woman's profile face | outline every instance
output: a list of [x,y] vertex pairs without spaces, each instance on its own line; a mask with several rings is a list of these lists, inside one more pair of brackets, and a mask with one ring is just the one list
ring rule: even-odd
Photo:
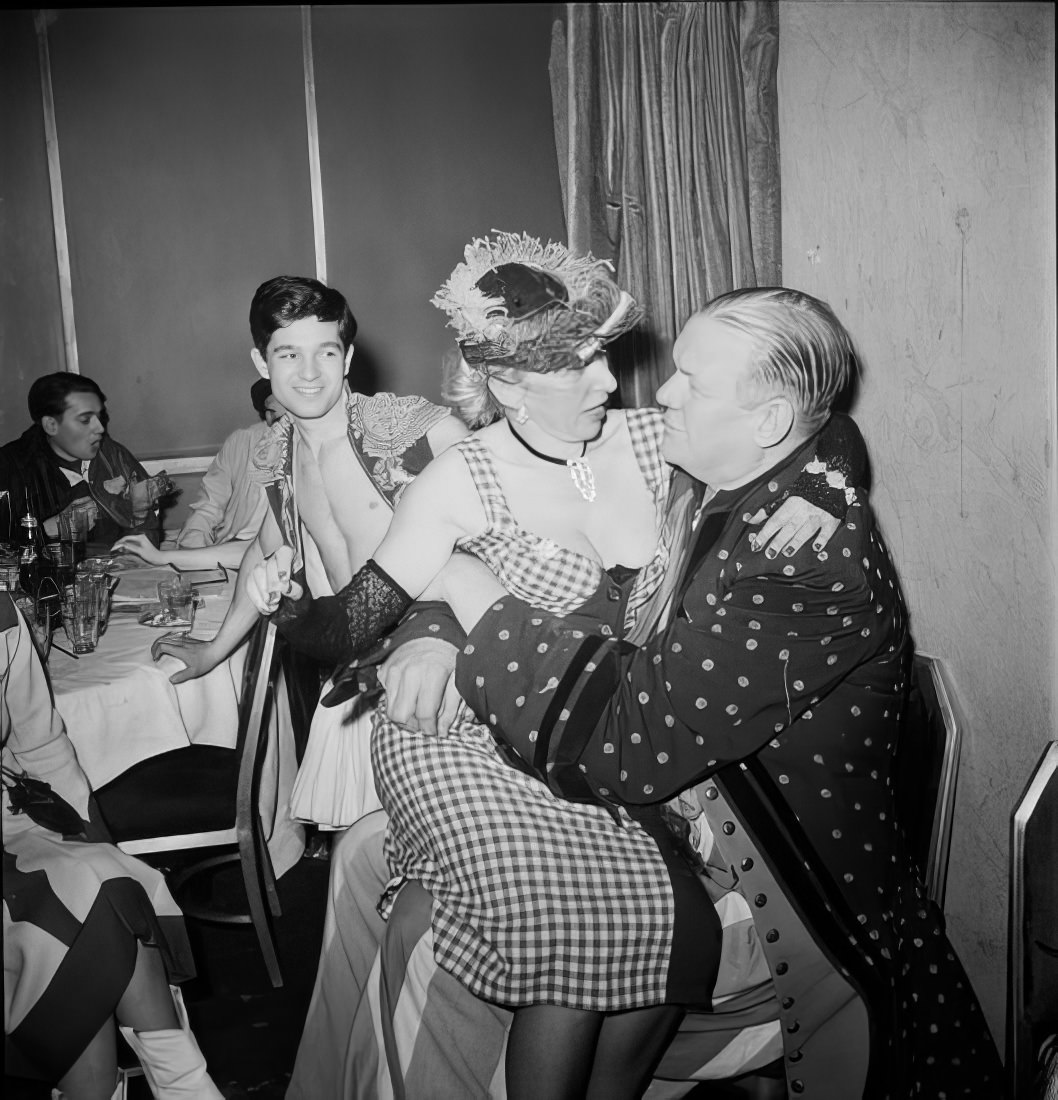
[[583,368],[566,368],[550,373],[526,372],[524,376],[526,408],[533,423],[555,439],[570,442],[590,441],[598,436],[606,417],[606,407],[610,396],[617,387],[617,382],[610,370],[606,354],[601,353]]

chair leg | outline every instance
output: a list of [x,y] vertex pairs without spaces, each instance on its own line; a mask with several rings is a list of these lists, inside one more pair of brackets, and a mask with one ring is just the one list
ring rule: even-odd
[[128,1100],[129,1096],[129,1082],[131,1078],[136,1077],[144,1076],[144,1072],[141,1066],[137,1065],[132,1067],[118,1067],[119,1083],[118,1087],[119,1091],[115,1093],[115,1097],[119,1097],[122,1100]]
[[259,876],[268,900],[269,907],[273,915],[277,917],[283,915],[279,899],[273,865],[267,847],[267,840],[264,835],[258,818],[253,829],[253,838],[257,864],[259,868]]
[[269,923],[269,914],[265,902],[265,885],[267,877],[264,870],[268,865],[267,853],[264,861],[260,858],[253,834],[241,836],[239,842],[244,884],[250,911],[251,920],[257,936],[268,975],[273,987],[278,988],[284,986],[272,933]]

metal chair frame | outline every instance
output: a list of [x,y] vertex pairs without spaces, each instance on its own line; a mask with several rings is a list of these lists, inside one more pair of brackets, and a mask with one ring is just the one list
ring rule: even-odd
[[929,896],[943,911],[950,853],[956,789],[962,746],[963,723],[950,682],[950,678],[941,659],[924,653],[916,653],[914,659],[914,674],[931,719],[943,723],[945,738],[939,774],[937,802],[934,811],[928,854],[923,872]]
[[[215,923],[253,924],[270,981],[276,989],[284,985],[269,917],[282,915],[274,873],[259,808],[261,775],[270,735],[267,730],[274,706],[275,686],[280,657],[274,623],[262,619],[251,636],[244,675],[236,749],[240,756],[234,820],[230,828],[198,833],[167,835],[120,842],[118,846],[130,856],[236,844],[238,850],[199,860],[172,878],[171,887],[186,915]],[[200,874],[237,861],[241,866],[249,913],[230,913],[180,898],[181,890]]]
[[[1033,1075],[1037,1069],[1037,1053],[1034,1049],[1028,988],[1032,983],[1026,980],[1034,950],[1052,956],[1058,955],[1058,926],[1052,929],[1054,939],[1052,943],[1030,942],[1031,923],[1028,903],[1030,896],[1026,888],[1025,847],[1029,823],[1058,771],[1058,739],[1048,744],[1011,816],[1010,841],[1010,881],[1008,943],[1008,993],[1006,1039],[1006,1068],[1012,1096],[1028,1096]],[[1053,1022],[1058,1031],[1058,1018]],[[1054,839],[1058,848],[1058,835]]]

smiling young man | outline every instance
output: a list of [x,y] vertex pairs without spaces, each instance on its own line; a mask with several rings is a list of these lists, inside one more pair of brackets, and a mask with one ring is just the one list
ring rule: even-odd
[[[50,535],[57,535],[57,515],[70,510],[84,510],[90,515],[89,541],[108,545],[123,535],[145,534],[156,546],[162,534],[156,502],[169,484],[165,479],[152,478],[127,448],[113,440],[107,432],[106,398],[96,382],[80,374],[58,372],[40,377],[29,387],[28,404],[33,426],[0,450],[0,488],[10,491],[11,524],[16,527],[25,511],[32,511]],[[8,532],[0,530],[0,537],[8,538]]]
[[[250,307],[253,363],[287,413],[260,446],[254,460],[271,505],[257,538],[243,559],[233,603],[217,636],[207,644],[174,637],[155,644],[155,656],[167,651],[187,665],[172,677],[174,684],[204,674],[230,654],[258,619],[258,612],[246,595],[245,584],[255,565],[284,544],[294,551],[294,572],[313,597],[324,598],[341,589],[372,554],[388,530],[392,510],[406,486],[431,458],[466,433],[466,429],[449,411],[422,398],[382,393],[366,397],[348,386],[347,377],[354,355],[355,319],[342,293],[308,277],[279,276],[259,286]],[[286,624],[289,632],[296,633],[296,614]]]

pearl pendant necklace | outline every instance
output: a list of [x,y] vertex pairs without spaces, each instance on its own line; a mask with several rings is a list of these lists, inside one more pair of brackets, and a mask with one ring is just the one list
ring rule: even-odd
[[593,472],[585,457],[588,441],[583,442],[581,456],[570,459],[557,458],[538,451],[523,438],[508,421],[508,426],[512,435],[529,453],[542,460],[557,465],[563,465],[568,468],[573,484],[583,499],[589,503],[594,501],[597,495]]

